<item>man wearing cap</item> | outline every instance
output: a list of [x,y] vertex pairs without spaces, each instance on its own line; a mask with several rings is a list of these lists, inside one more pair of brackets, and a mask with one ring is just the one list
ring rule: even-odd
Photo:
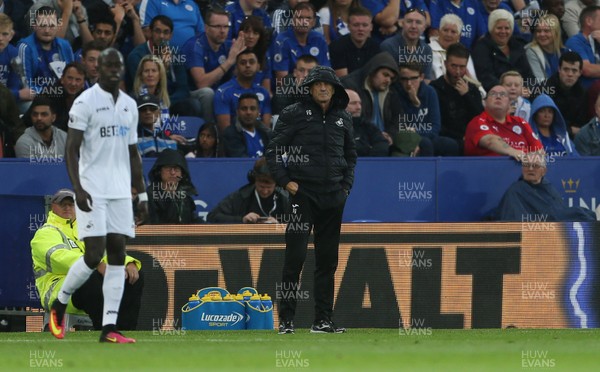
[[[51,206],[46,223],[36,232],[31,242],[31,248],[36,285],[40,298],[42,306],[46,311],[50,311],[50,306],[57,297],[69,269],[76,261],[84,255],[85,249],[84,243],[78,239],[77,234],[78,230],[74,204],[75,196],[71,190],[61,189],[54,194],[51,200]],[[67,314],[89,314],[95,330],[100,330],[102,326],[103,300],[102,288],[106,265],[106,257],[85,283],[73,293],[67,307]],[[139,271],[142,263],[131,257],[127,256],[125,262],[125,288],[119,316],[118,323],[120,329],[136,329],[141,300],[143,285],[143,274]]]
[[166,137],[160,126],[160,100],[155,95],[147,94],[138,97],[136,101],[137,102],[139,118],[138,131],[138,148],[139,152],[142,157],[157,157],[160,152],[167,148],[177,149],[177,142]]
[[354,170],[357,158],[351,116],[345,109],[350,99],[331,67],[317,66],[310,71],[301,86],[307,92],[300,101],[287,107],[282,111],[266,153],[269,168],[277,183],[290,193],[292,210],[286,230],[286,250],[281,287],[283,291],[279,308],[280,323],[279,334],[294,333],[293,321],[297,300],[294,296],[298,289],[300,274],[305,261],[310,233],[314,227],[314,240],[316,265],[314,285],[315,317],[311,333],[343,333],[346,329],[335,326],[332,321],[334,293],[334,282],[338,259],[338,252],[343,210],[354,180]]
[[207,216],[208,222],[215,223],[270,223],[285,222],[290,211],[289,196],[288,192],[277,186],[270,172],[264,157],[260,157],[255,163],[254,167],[248,174],[248,179],[249,183],[231,194],[221,201]]

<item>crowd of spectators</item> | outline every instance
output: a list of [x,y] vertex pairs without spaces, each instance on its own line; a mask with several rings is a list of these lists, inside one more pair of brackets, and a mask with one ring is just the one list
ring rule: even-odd
[[[348,109],[356,119],[357,142],[363,146],[359,156],[415,156],[510,155],[516,158],[533,149],[555,156],[598,155],[598,93],[600,89],[600,7],[593,1],[564,0],[516,1],[469,0],[290,0],[265,2],[261,0],[207,1],[181,0],[54,0],[24,1],[0,0],[0,157],[42,158],[63,156],[70,107],[78,94],[94,85],[98,77],[98,56],[107,46],[122,52],[126,68],[120,88],[137,100],[139,113],[138,144],[142,157],[157,157],[166,149],[176,150],[184,157],[261,157],[265,152],[281,111],[304,96],[302,80],[316,65],[331,66],[353,99]],[[178,130],[180,118],[197,117],[204,123],[195,134],[184,136]],[[527,136],[526,145],[513,146],[519,136]]]
[[[158,109],[143,122],[140,114],[140,148],[143,156],[157,157],[162,149],[174,147],[186,156],[260,157],[282,109],[302,97],[301,81],[315,65],[331,66],[345,86],[359,94],[362,118],[375,126],[388,143],[386,156],[392,156],[394,137],[420,137],[418,156],[447,156],[470,155],[464,152],[465,131],[469,123],[484,111],[486,92],[500,84],[508,89],[511,115],[532,122],[531,104],[539,95],[546,95],[556,118],[561,116],[574,151],[552,151],[552,155],[590,153],[586,138],[575,140],[580,129],[595,118],[595,105],[600,87],[600,63],[595,52],[600,42],[600,7],[594,1],[560,0],[525,1],[459,0],[430,1],[378,0],[291,0],[264,2],[259,0],[209,1],[179,0],[62,0],[18,1],[4,0],[0,2],[0,92],[5,98],[0,106],[0,157],[34,157],[40,154],[62,154],[50,136],[32,141],[35,130],[30,106],[40,96],[50,100],[52,130],[67,131],[68,110],[77,95],[97,82],[97,55],[107,47],[116,47],[125,57],[126,69],[121,88],[136,99],[149,95],[158,102]],[[185,139],[176,129],[179,118],[192,116],[210,124],[215,149],[202,151],[200,132]],[[249,94],[258,97],[257,123],[245,124],[238,118],[240,97]],[[169,144],[147,150],[150,136]],[[255,138],[248,125],[259,128],[260,139],[248,144],[247,139]],[[564,137],[551,126],[550,136]],[[14,150],[21,136],[29,137],[20,141],[18,155]],[[153,103],[141,111],[154,111]]]

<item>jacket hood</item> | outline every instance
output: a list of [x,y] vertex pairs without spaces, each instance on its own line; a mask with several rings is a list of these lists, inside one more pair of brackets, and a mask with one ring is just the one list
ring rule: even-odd
[[[335,90],[332,99],[332,107],[344,109],[346,108],[349,101],[349,98],[345,91],[345,89],[332,68],[323,66],[317,66],[312,69],[304,80],[301,86],[303,88],[309,88],[314,83],[320,81],[329,83],[333,85]],[[310,92],[304,97],[307,99],[311,99]]]
[[531,112],[529,122],[532,129],[536,135],[540,136],[539,129],[535,117],[536,113],[541,109],[547,107],[553,108],[554,112],[554,117],[551,126],[552,131],[558,138],[569,154],[573,153],[573,149],[572,144],[568,135],[566,122],[552,98],[545,94],[540,94],[533,102],[531,106]]
[[373,74],[378,70],[382,68],[387,68],[395,72],[395,76],[393,80],[395,82],[398,77],[398,65],[390,53],[383,51],[385,52],[381,52],[370,59],[365,65],[363,69],[363,79],[362,81]]
[[149,179],[151,183],[161,183],[160,172],[161,167],[167,165],[174,165],[179,166],[182,170],[182,179],[180,180],[181,186],[187,186],[194,195],[197,195],[196,189],[192,183],[186,159],[179,151],[172,149],[165,149],[160,153],[151,169],[149,173]]

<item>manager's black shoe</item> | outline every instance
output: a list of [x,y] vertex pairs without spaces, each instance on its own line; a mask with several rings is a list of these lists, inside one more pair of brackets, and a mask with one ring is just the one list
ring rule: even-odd
[[324,320],[320,320],[312,325],[310,332],[313,333],[345,333],[346,329],[344,328],[335,326],[333,322],[331,321]]
[[293,321],[281,321],[279,327],[278,334],[294,334],[295,332],[294,328]]

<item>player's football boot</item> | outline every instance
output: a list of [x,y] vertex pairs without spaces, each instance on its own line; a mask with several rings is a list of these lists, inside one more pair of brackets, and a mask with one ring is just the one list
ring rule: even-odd
[[57,299],[51,305],[50,313],[49,328],[52,335],[58,339],[63,339],[65,335],[65,312],[67,305],[63,304]]
[[111,331],[107,332],[102,332],[101,336],[100,337],[100,342],[111,343],[135,343],[136,341],[135,339],[126,337],[119,332],[117,331]]

